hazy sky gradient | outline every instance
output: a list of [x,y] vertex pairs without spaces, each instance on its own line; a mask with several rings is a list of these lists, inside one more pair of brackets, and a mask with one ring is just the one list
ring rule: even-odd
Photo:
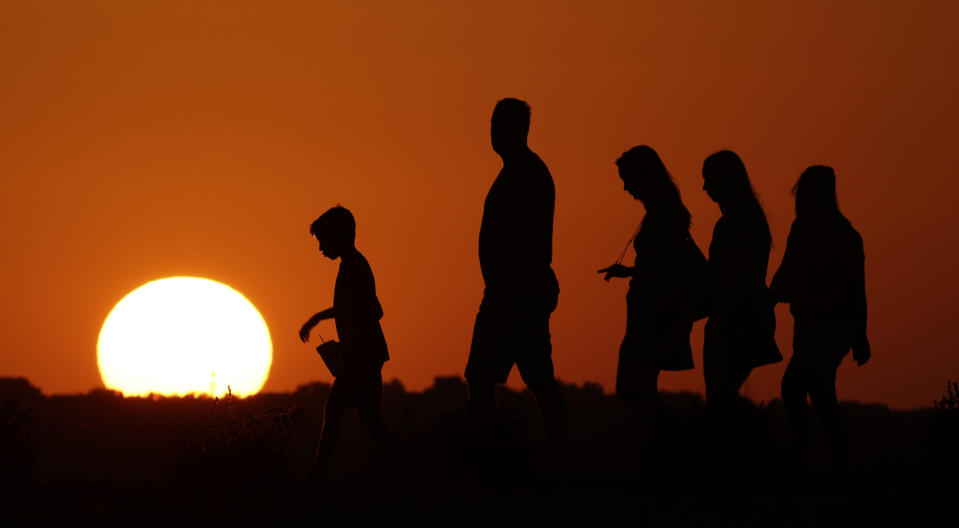
[[[82,392],[99,385],[95,345],[100,326],[115,302],[143,282],[171,275],[197,275],[225,282],[242,292],[261,310],[274,336],[275,357],[266,390],[288,390],[328,375],[310,346],[299,343],[295,332],[309,315],[331,304],[336,265],[321,256],[307,231],[310,221],[336,202],[352,209],[358,221],[357,244],[373,265],[392,359],[383,372],[418,390],[437,375],[462,374],[482,287],[476,249],[483,199],[501,164],[489,145],[489,117],[496,100],[509,96],[529,100],[533,111],[530,144],[552,170],[557,192],[553,261],[563,290],[552,327],[556,372],[566,382],[598,381],[611,391],[625,322],[626,281],[605,284],[595,270],[612,263],[643,215],[642,206],[624,193],[613,160],[633,145],[649,144],[661,154],[693,215],[693,235],[705,251],[718,210],[701,189],[704,157],[724,147],[741,154],[767,212],[774,237],[769,276],[778,266],[794,211],[790,189],[805,166],[831,164],[838,172],[840,205],[864,238],[873,362],[859,369],[848,360],[839,371],[839,397],[906,407],[929,405],[959,373],[954,334],[958,282],[953,277],[959,242],[956,206],[959,70],[956,2],[576,2],[368,2],[2,2],[0,8],[0,220],[3,224],[0,269],[0,375],[23,375],[47,392]],[[661,376],[664,390],[702,390],[702,322],[692,334],[697,370]],[[754,371],[746,390],[756,401],[776,398],[785,362]],[[791,354],[791,316],[780,306],[777,335],[786,358]]]

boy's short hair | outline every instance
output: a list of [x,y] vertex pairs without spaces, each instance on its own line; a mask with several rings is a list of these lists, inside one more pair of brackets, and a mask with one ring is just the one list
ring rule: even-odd
[[355,230],[356,226],[354,217],[349,210],[338,205],[331,208],[325,212],[312,223],[310,227],[310,233],[318,239],[330,237],[351,242],[355,240]]

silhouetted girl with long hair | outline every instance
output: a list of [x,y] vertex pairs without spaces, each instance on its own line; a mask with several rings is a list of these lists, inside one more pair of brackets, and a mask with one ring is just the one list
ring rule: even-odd
[[644,205],[646,213],[632,242],[636,255],[635,265],[630,267],[617,263],[601,270],[607,280],[614,277],[630,278],[627,300],[627,329],[620,349],[616,386],[617,393],[639,411],[644,421],[644,430],[654,434],[661,419],[662,405],[658,395],[657,381],[660,370],[685,370],[693,368],[692,356],[689,338],[692,326],[692,317],[673,286],[683,278],[678,275],[684,267],[687,245],[692,243],[689,231],[692,216],[682,202],[679,191],[662,161],[652,148],[644,145],[635,147],[624,153],[616,162],[625,190]]
[[790,232],[783,260],[772,281],[771,289],[776,302],[789,302],[794,321],[793,353],[782,382],[782,397],[788,414],[794,450],[801,464],[807,464],[811,438],[810,415],[807,402],[808,395],[820,418],[826,445],[835,468],[844,468],[847,462],[847,435],[844,421],[839,408],[835,382],[836,372],[845,355],[852,349],[854,360],[860,365],[866,364],[871,355],[866,329],[866,307],[863,242],[861,237],[838,207],[835,188],[836,178],[832,167],[812,166],[804,171],[793,189],[796,205],[796,218]]
[[766,282],[771,236],[765,214],[753,190],[744,165],[737,154],[724,149],[705,159],[702,170],[705,190],[711,199],[719,205],[722,215],[715,225],[709,251],[708,278],[709,308],[704,341],[703,362],[707,404],[715,411],[728,410],[736,402],[740,388],[755,367],[781,361],[782,357],[775,342],[775,318]]

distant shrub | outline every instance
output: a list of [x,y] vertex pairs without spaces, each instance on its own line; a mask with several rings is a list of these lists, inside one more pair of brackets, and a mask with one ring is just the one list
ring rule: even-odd
[[538,465],[546,448],[545,442],[537,441],[530,418],[534,412],[522,396],[508,396],[499,406],[491,424],[479,425],[462,408],[438,413],[428,424],[416,426],[404,424],[405,435],[400,440],[396,457],[385,469],[390,473],[399,476],[417,475],[420,480],[488,482],[516,485],[535,477]]
[[939,413],[952,416],[959,413],[959,383],[950,381],[947,384],[946,394],[938,400],[934,401],[934,407]]
[[927,444],[928,448],[929,461],[933,468],[933,473],[940,475],[939,486],[944,486],[955,490],[959,485],[957,477],[959,473],[959,383],[951,381],[947,383],[946,393],[940,398],[934,401],[934,408],[931,420]]
[[40,433],[39,423],[34,414],[23,409],[13,401],[0,401],[0,490],[10,490],[23,487],[29,482],[37,457]]
[[272,409],[255,414],[240,412],[237,399],[229,392],[225,397],[215,399],[209,412],[201,419],[179,431],[172,440],[172,482],[178,485],[195,486],[255,487],[282,484],[290,481],[290,473],[285,462],[299,422],[303,414],[301,408],[295,404],[286,410]]

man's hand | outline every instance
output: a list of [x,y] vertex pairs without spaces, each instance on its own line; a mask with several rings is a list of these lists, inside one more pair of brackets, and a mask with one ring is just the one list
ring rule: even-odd
[[605,273],[604,281],[608,281],[613,277],[622,278],[632,277],[633,273],[633,269],[618,263],[605,268],[598,270],[598,273]]
[[871,348],[867,338],[863,337],[861,341],[855,344],[852,349],[853,357],[857,364],[861,366],[868,362],[871,357]]

